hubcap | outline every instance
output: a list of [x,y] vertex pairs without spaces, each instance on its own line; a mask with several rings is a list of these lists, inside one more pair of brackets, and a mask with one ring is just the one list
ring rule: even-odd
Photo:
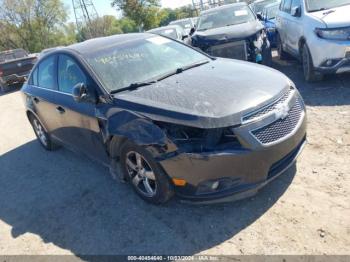
[[126,167],[129,175],[133,184],[139,192],[148,197],[153,197],[156,193],[157,186],[156,185],[156,180],[155,175],[151,167],[144,157],[139,153],[134,151],[130,151],[127,155],[126,160]]
[[46,147],[47,143],[47,140],[46,133],[42,126],[37,119],[33,119],[34,129],[38,137],[42,144],[43,143]]

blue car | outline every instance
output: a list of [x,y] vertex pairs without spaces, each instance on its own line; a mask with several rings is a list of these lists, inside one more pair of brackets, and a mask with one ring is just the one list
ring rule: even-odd
[[280,3],[276,3],[270,4],[266,6],[265,7],[262,12],[260,17],[259,15],[258,15],[265,27],[271,47],[277,47],[277,38],[276,21],[277,11],[278,13]]

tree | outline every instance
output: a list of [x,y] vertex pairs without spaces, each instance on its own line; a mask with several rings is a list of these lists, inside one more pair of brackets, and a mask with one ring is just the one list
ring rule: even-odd
[[0,42],[0,48],[3,49],[15,48],[20,47],[32,52],[38,52],[45,48],[63,44],[67,40],[58,36],[64,35],[64,23],[67,17],[67,13],[63,3],[59,0],[0,0],[0,23],[1,21],[0,33],[2,36]]
[[122,11],[124,16],[134,21],[136,25],[139,29],[139,31],[146,30],[158,26],[160,21],[161,15],[162,13],[160,9],[160,0],[112,0],[112,6],[117,8],[117,9]]

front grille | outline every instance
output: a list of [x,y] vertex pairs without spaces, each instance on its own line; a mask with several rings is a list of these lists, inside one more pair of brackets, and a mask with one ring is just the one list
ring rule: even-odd
[[220,57],[237,59],[242,60],[247,60],[247,53],[246,42],[244,41],[235,41],[237,42],[232,42],[213,46],[208,49],[208,53],[213,56]]
[[292,94],[293,88],[289,88],[283,95],[282,97],[281,97],[275,102],[255,112],[249,114],[243,117],[243,123],[252,121],[260,118],[270,113],[278,108],[279,105],[284,103],[290,98]]
[[276,121],[271,124],[259,129],[252,131],[252,133],[260,143],[264,144],[264,145],[275,142],[288,135],[294,131],[299,122],[302,115],[303,110],[303,106],[301,101],[297,98],[296,102],[289,112],[287,117],[284,119],[280,119]]

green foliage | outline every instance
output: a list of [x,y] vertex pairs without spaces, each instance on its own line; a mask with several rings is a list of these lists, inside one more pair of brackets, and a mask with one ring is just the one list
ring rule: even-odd
[[6,49],[20,47],[33,52],[37,52],[45,48],[58,45],[65,44],[69,40],[64,37],[64,23],[67,17],[67,14],[64,6],[60,0],[18,0],[14,1],[10,0],[1,0],[0,17],[0,22],[2,26],[0,28],[0,34],[3,36],[0,40],[0,49]]
[[195,10],[193,10],[191,5],[187,5],[189,6],[186,6],[174,9],[168,9],[170,8],[162,9],[161,11],[163,14],[160,21],[159,26],[165,26],[169,24],[172,21],[185,18],[193,17],[197,16],[197,14]]
[[23,48],[31,52],[39,52],[44,49],[56,46],[67,45],[86,39],[93,33],[93,37],[106,36],[117,34],[135,32],[146,30],[156,27],[168,25],[170,21],[188,17],[196,16],[191,7],[187,6],[175,9],[166,9],[160,8],[160,0],[112,0],[112,5],[123,12],[123,16],[120,20],[113,16],[104,16],[96,19],[86,26],[78,33],[74,22],[66,23],[67,17],[67,9],[64,5],[62,0],[0,0],[0,51],[10,49],[19,48]]
[[112,6],[117,8],[117,9],[122,11],[124,16],[134,21],[139,30],[140,31],[149,29],[158,26],[160,21],[161,15],[162,13],[160,9],[160,0],[112,0]]

